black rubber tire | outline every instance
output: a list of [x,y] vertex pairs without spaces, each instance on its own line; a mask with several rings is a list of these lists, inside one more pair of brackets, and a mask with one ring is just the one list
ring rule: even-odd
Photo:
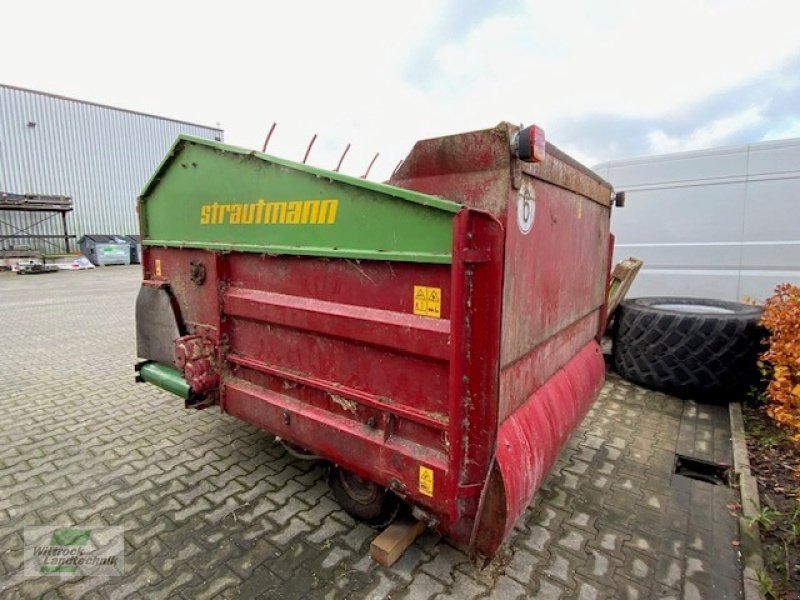
[[757,380],[758,372],[756,364],[765,333],[759,324],[762,308],[751,305],[707,299],[676,297],[650,297],[623,301],[616,314],[612,360],[613,368],[625,378],[635,383],[678,396],[718,402],[739,400]]
[[392,523],[398,515],[402,503],[401,499],[392,492],[339,467],[332,465],[329,474],[329,485],[338,503],[348,514],[374,528],[381,529]]

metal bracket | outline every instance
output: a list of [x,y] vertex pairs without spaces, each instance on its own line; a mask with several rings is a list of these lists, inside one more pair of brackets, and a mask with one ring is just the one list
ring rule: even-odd
[[464,249],[462,255],[464,263],[485,263],[490,261],[491,257],[490,251],[486,249]]

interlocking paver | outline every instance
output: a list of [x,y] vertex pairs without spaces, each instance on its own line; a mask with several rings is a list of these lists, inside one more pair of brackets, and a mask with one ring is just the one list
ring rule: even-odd
[[275,509],[275,505],[267,497],[263,497],[250,503],[245,503],[246,510],[243,510],[241,514],[239,514],[238,519],[242,521],[246,526],[252,523],[261,516],[265,514],[272,513]]
[[312,530],[312,526],[299,518],[295,517],[290,520],[288,525],[275,535],[271,536],[271,540],[280,547],[286,546],[290,542],[297,536],[308,532]]
[[[182,401],[150,386],[133,384],[134,342],[133,306],[141,272],[137,266],[33,277],[0,274],[0,309],[4,317],[0,349],[0,594],[5,597],[257,598],[525,598],[740,597],[740,571],[732,541],[737,535],[736,523],[724,506],[735,499],[732,489],[674,476],[674,452],[722,462],[731,461],[725,407],[707,406],[645,390],[609,374],[601,396],[567,444],[549,477],[513,532],[507,550],[483,571],[431,531],[420,537],[390,570],[378,566],[366,554],[373,532],[341,511],[327,487],[325,466],[291,457],[272,436],[215,410],[184,410]],[[22,575],[23,526],[49,523],[126,525],[126,574],[120,578],[26,579]]]

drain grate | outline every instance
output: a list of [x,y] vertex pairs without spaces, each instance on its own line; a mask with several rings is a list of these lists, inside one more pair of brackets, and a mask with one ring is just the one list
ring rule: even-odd
[[729,485],[731,476],[731,470],[729,465],[719,464],[679,454],[676,454],[674,473],[682,476],[716,485]]

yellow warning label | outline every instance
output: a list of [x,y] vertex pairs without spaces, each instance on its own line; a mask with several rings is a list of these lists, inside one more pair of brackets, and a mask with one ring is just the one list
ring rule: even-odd
[[155,259],[155,275],[159,278],[162,274],[161,264],[161,260],[159,259]]
[[437,318],[441,318],[441,288],[436,287],[418,286],[414,286],[414,314],[419,315]]
[[420,465],[419,470],[419,492],[424,495],[432,497],[434,492],[434,472],[430,469],[424,466]]

